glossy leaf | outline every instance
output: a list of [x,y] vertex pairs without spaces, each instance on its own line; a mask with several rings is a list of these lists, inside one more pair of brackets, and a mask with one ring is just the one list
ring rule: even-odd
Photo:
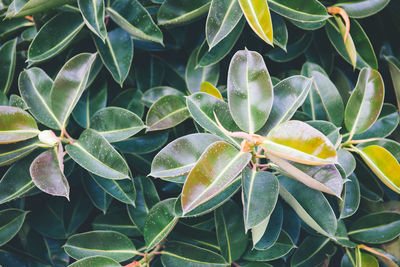
[[306,22],[318,22],[326,20],[329,16],[327,13],[326,8],[319,2],[315,0],[308,0],[300,2],[288,0],[268,0],[269,5],[271,10],[285,17],[296,21],[305,23]]
[[185,136],[177,139],[170,143],[159,152],[154,158],[152,162],[151,173],[148,175],[155,177],[175,177],[184,175],[189,173],[207,147],[213,143],[222,140],[212,134],[198,133]]
[[182,193],[182,206],[184,215],[201,204],[211,199],[232,182],[250,160],[251,156],[249,153],[240,152],[233,146],[225,142],[220,141],[212,144],[207,148],[191,171],[184,185]]
[[300,266],[306,267],[307,266],[318,266],[326,262],[329,262],[329,260],[333,255],[336,251],[336,249],[332,242],[328,238],[322,237],[318,237],[308,236],[302,243],[293,255],[290,262],[291,266],[295,267]]
[[[211,49],[223,40],[232,32],[235,27],[239,22],[243,14],[242,14],[238,0],[226,0],[220,1],[212,0],[211,4],[207,18],[206,27],[206,36],[208,45]],[[220,15],[223,14],[223,16]]]
[[30,174],[35,185],[41,190],[51,195],[58,196],[63,196],[69,199],[69,192],[70,190],[68,182],[63,172],[64,168],[63,162],[60,162],[59,151],[53,150],[49,150],[42,153],[37,157],[35,158],[30,167]]
[[115,106],[123,108],[129,110],[133,112],[141,118],[143,116],[144,110],[144,105],[141,100],[142,94],[141,90],[135,89],[130,89],[126,90],[123,90],[120,94],[115,97],[111,103],[111,106]]
[[167,95],[157,100],[150,108],[147,114],[146,119],[147,131],[153,131],[166,129],[171,128],[177,125],[187,119],[190,115],[186,106],[183,98],[179,96],[171,95]]
[[113,147],[109,144],[105,138],[95,131],[90,129],[87,129],[82,133],[77,142],[66,146],[66,150],[70,157],[84,168],[93,173],[99,176],[110,179],[124,179],[128,178],[128,166],[124,160]]
[[153,104],[159,99],[164,96],[169,95],[184,96],[184,94],[180,91],[171,87],[165,86],[157,86],[159,87],[154,87],[150,89],[143,93],[142,100],[146,106],[150,107]]
[[89,173],[82,169],[81,170],[81,180],[85,191],[93,205],[100,210],[105,214],[107,211],[110,205],[113,198],[100,187],[96,182],[89,174]]
[[354,214],[357,210],[359,206],[360,202],[360,186],[357,177],[353,174],[349,176],[350,181],[345,184],[344,202],[343,202],[341,211],[340,218],[345,218],[349,217]]
[[104,41],[104,42],[99,38],[95,36],[94,37],[95,42],[97,49],[104,64],[113,76],[114,80],[122,86],[129,72],[131,65],[133,57],[133,42],[131,38],[127,32],[120,28],[116,28],[108,33],[108,35]]
[[281,81],[274,86],[274,100],[272,108],[269,116],[265,125],[260,129],[259,133],[262,135],[267,135],[270,130],[275,126],[280,124],[288,120],[293,116],[296,111],[303,103],[309,92],[312,85],[312,80],[305,78],[304,76],[296,75]]
[[367,35],[362,27],[357,21],[358,20],[351,20],[350,33],[351,36],[354,42],[354,44],[356,48],[358,57],[369,67],[373,69],[378,69],[378,64],[373,47]]
[[94,256],[92,257],[88,257],[77,261],[68,266],[71,267],[86,267],[90,266],[103,267],[121,267],[121,265],[117,262],[110,258],[102,256]]
[[12,209],[7,209],[0,211],[0,244],[1,246],[5,244],[9,241],[18,233],[24,222],[26,216],[28,212],[22,210],[16,209],[10,208]]
[[39,144],[39,140],[36,138],[32,138],[21,142],[8,144],[4,144],[0,146],[0,166],[3,166],[11,164],[21,159],[26,156],[37,148]]
[[44,61],[53,57],[63,51],[71,42],[77,34],[78,34],[85,24],[80,14],[74,13],[66,12],[60,14],[56,16],[52,19],[47,22],[39,31],[30,45],[28,51],[28,61],[33,62],[39,62]]
[[335,235],[337,224],[335,215],[327,200],[321,192],[309,188],[299,182],[283,176],[279,176],[280,188],[279,192],[281,197],[290,205],[301,219],[309,226],[318,232],[329,237]]
[[400,111],[400,85],[399,87],[400,81],[400,63],[397,58],[396,58],[392,56],[386,56],[385,58],[388,63],[391,76],[395,93],[397,102],[397,105]]
[[[134,70],[135,74],[137,88],[144,91],[154,87],[161,86],[163,82],[164,78],[167,78],[165,65],[168,63],[162,61],[155,57],[150,55],[142,54],[138,53],[135,58],[133,65]],[[172,83],[171,86],[175,86]]]
[[217,88],[209,82],[206,81],[201,84],[200,91],[201,92],[207,93],[220,99],[223,100],[223,98],[221,94]]
[[111,231],[115,231],[130,237],[136,237],[142,235],[138,229],[136,225],[133,224],[128,215],[126,211],[122,209],[117,211],[109,212],[107,214],[101,215],[95,218],[92,223],[93,230]]
[[159,132],[149,133],[142,136],[137,136],[126,139],[126,140],[114,143],[113,145],[121,151],[121,152],[128,153],[146,154],[158,150],[166,144],[168,137],[168,132],[164,131]]
[[107,12],[109,13],[111,18],[122,28],[127,32],[135,39],[146,41],[154,42],[163,45],[163,35],[161,31],[158,27],[154,22],[147,10],[141,5],[140,1],[136,0],[118,0],[113,2],[111,6],[107,8]]
[[16,61],[16,51],[17,39],[13,39],[3,44],[0,49],[0,89],[5,95],[8,92],[12,83],[15,69]]
[[338,152],[338,160],[339,164],[343,169],[347,177],[353,173],[356,167],[356,161],[353,155],[348,151],[343,149],[339,149]]
[[132,179],[116,180],[103,178],[96,175],[91,174],[91,178],[108,194],[112,197],[124,203],[135,206],[136,191]]
[[245,50],[236,52],[231,61],[228,73],[228,101],[231,114],[234,120],[241,129],[252,134],[259,130],[266,122],[273,104],[273,86],[267,69],[261,55],[256,52]]
[[58,73],[54,81],[50,94],[51,109],[56,117],[63,127],[65,127],[69,117],[86,87],[90,70],[97,54],[82,53],[69,60]]
[[125,109],[120,108],[116,107],[107,107],[96,112],[91,119],[91,128],[95,130],[99,133],[104,137],[110,142],[115,142],[119,141],[124,140],[139,132],[146,127],[138,116],[132,112]]
[[242,0],[238,0],[239,3],[244,15],[246,18],[248,23],[254,32],[262,39],[268,44],[273,45],[273,30],[271,17],[267,1]]
[[242,214],[240,209],[233,201],[229,201],[216,210],[214,213],[216,232],[217,237],[219,246],[221,249],[221,253],[227,262],[231,263],[233,261],[239,259],[246,249],[247,245],[247,236],[244,231],[244,224],[242,218]]
[[262,145],[268,155],[269,154],[304,164],[317,165],[329,164],[336,163],[337,159],[337,155],[336,150],[330,140],[319,131],[305,123],[300,121],[288,121],[277,126],[270,131]]
[[127,260],[135,256],[136,255],[136,251],[135,247],[129,238],[122,234],[112,231],[92,231],[89,232],[78,234],[69,237],[64,246],[63,246],[68,255],[77,260],[93,256],[101,256],[108,257],[119,262]]
[[373,244],[382,243],[392,240],[400,235],[400,226],[399,228],[400,220],[400,214],[395,212],[380,212],[376,213],[372,213],[359,218],[350,225],[348,234],[351,238],[356,240],[362,242]]
[[105,12],[105,5],[104,0],[98,0],[94,1],[88,0],[78,0],[78,6],[80,10],[86,25],[90,30],[98,36],[99,36],[104,42],[107,36],[107,31],[106,26],[104,22]]
[[31,138],[32,138],[38,135],[40,131],[37,129],[37,125],[35,120],[26,112],[21,109],[15,107],[7,106],[0,106],[0,144],[4,144],[13,143]]
[[312,40],[312,35],[308,33],[306,33],[299,39],[293,43],[287,45],[286,50],[284,50],[279,47],[273,49],[269,51],[266,55],[272,60],[276,62],[287,62],[293,60],[298,57],[302,55],[308,48],[311,44]]
[[356,87],[354,89],[346,107],[345,116],[345,124],[351,136],[366,131],[377,119],[383,106],[384,92],[384,84],[381,75],[377,71],[365,68],[360,71]]
[[[53,1],[41,0],[23,0],[18,2],[22,5],[18,8],[12,10],[11,14],[8,14],[9,10],[7,10],[7,16],[18,17],[27,16],[25,15],[30,15],[42,12],[47,11],[50,9],[63,5],[70,1],[71,0],[57,0]],[[18,1],[13,1],[16,2]]]
[[[263,222],[266,218],[270,216],[276,204],[279,193],[279,184],[277,178],[272,174],[268,172],[258,172],[245,167],[242,179],[242,190],[243,212],[245,226],[246,230],[250,229]],[[268,191],[268,195],[264,193]]]
[[197,18],[202,16],[208,12],[212,0],[201,0],[194,2],[190,0],[165,0],[159,9],[157,15],[158,25],[166,26],[171,25],[177,25],[189,22]]
[[271,13],[271,17],[273,26],[273,43],[281,48],[285,51],[286,51],[287,44],[288,40],[288,32],[286,24],[284,19],[280,16],[275,13]]
[[358,0],[354,1],[340,0],[335,5],[340,7],[344,9],[350,17],[358,18],[362,18],[373,15],[374,14],[378,12],[386,6],[390,1],[391,0],[375,0],[371,1],[367,0]]
[[144,240],[145,240],[147,250],[151,250],[153,248],[167,236],[179,219],[174,215],[174,207],[176,199],[168,199],[160,202],[153,206],[146,217],[143,229]]

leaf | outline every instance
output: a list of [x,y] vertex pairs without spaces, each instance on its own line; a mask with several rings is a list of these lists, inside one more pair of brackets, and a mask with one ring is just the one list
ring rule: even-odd
[[90,128],[90,120],[95,112],[101,109],[106,107],[107,101],[107,87],[108,89],[107,83],[104,79],[100,79],[96,81],[91,85],[84,91],[72,113],[72,115],[75,120],[81,127],[86,128]]
[[279,192],[281,197],[292,207],[299,217],[313,229],[325,236],[332,237],[336,233],[337,223],[335,215],[327,200],[322,193],[307,187],[299,182],[283,176],[279,176],[280,188]]
[[13,143],[25,140],[37,136],[40,132],[37,127],[36,121],[26,112],[21,109],[15,107],[7,106],[0,106],[0,144],[6,144]]
[[189,174],[182,191],[182,204],[183,214],[185,214],[217,195],[221,191],[226,188],[243,169],[250,160],[251,156],[250,153],[239,152],[235,147],[225,142],[219,141],[210,145],[200,158]]
[[209,82],[206,81],[202,83],[200,88],[200,92],[208,93],[209,94],[222,100],[223,100],[223,98],[221,94],[217,88]]
[[254,32],[262,39],[268,44],[273,45],[273,30],[270,12],[269,13],[268,3],[266,0],[262,1],[248,0],[238,0],[241,8],[246,19],[248,23]]
[[209,230],[201,229],[208,227],[213,227],[214,219],[213,217],[209,217],[211,218],[205,221],[201,219],[197,223],[194,219],[194,226],[190,226],[183,223],[178,223],[174,229],[173,234],[175,238],[182,242],[189,243],[199,246],[206,249],[210,249],[212,251],[219,249],[217,238],[215,233]]
[[172,198],[161,201],[153,206],[146,217],[144,225],[143,230],[144,239],[146,244],[146,248],[148,251],[152,249],[168,235],[175,225],[179,219],[174,215],[174,207],[176,199]]
[[228,264],[222,256],[212,251],[189,244],[181,242],[176,241],[172,241],[167,243],[166,248],[160,253],[162,254],[161,259],[163,266],[175,266],[198,267],[207,267],[205,266],[214,267],[224,267]]
[[324,263],[329,262],[329,260],[333,255],[336,251],[336,247],[330,242],[329,238],[316,236],[316,237],[312,236],[308,236],[301,244],[295,252],[291,258],[290,265],[294,267],[319,266]]
[[[164,62],[157,58],[151,55],[144,54],[138,53],[135,58],[133,63],[133,67],[135,71],[136,84],[139,90],[145,91],[151,88],[163,85],[164,78],[168,79],[168,75],[166,75],[166,68],[165,68],[168,63]],[[170,83],[171,86],[174,87],[173,83]]]
[[234,55],[231,61],[228,72],[228,102],[231,114],[237,125],[243,130],[251,134],[259,130],[266,122],[273,104],[273,88],[271,80],[263,59],[261,55],[256,52],[245,50],[241,50]]
[[336,127],[333,123],[327,121],[319,120],[313,121],[309,120],[311,121],[306,121],[307,124],[318,130],[326,136],[332,143],[337,149],[340,144],[342,140],[342,137],[340,133],[340,128]]
[[345,171],[346,177],[347,177],[353,173],[356,167],[356,162],[354,156],[348,151],[343,149],[339,149],[338,152],[338,160],[339,164],[343,169]]
[[[379,267],[379,264],[377,259],[373,256],[369,254],[365,253],[359,253],[359,255],[357,258],[357,265],[360,266],[377,267]],[[360,250],[355,250],[358,251]]]
[[[221,1],[213,0],[211,4],[207,18],[206,27],[206,34],[207,42],[210,48],[210,49],[214,47],[228,36],[233,30],[239,22],[243,14],[242,14],[238,0],[225,0]],[[220,15],[223,14],[223,16]]]
[[308,33],[305,33],[302,37],[295,42],[288,45],[287,44],[286,51],[279,47],[275,48],[274,48],[267,53],[266,55],[272,60],[276,62],[288,62],[298,57],[304,53],[308,48],[311,44],[312,40],[312,35]]
[[245,254],[244,253],[243,259],[251,261],[255,261],[260,262],[269,261],[281,258],[282,257],[289,253],[295,246],[289,235],[284,231],[281,231],[281,232],[278,239],[275,244],[271,247],[265,250],[261,250],[253,249],[249,248]]
[[195,165],[198,160],[207,147],[213,143],[222,140],[214,135],[203,133],[197,133],[184,136],[176,139],[163,148],[153,159],[151,169],[149,176],[158,177],[178,177],[189,173]]
[[306,0],[301,2],[288,0],[268,0],[271,10],[277,13],[282,16],[298,22],[304,23],[309,22],[320,22],[325,20],[329,18],[328,14],[325,7],[319,2],[315,0]]
[[360,73],[358,79],[356,86],[353,91],[347,104],[345,112],[345,124],[347,129],[350,133],[350,138],[355,134],[361,133],[367,130],[377,119],[382,109],[384,97],[384,84],[381,75],[377,71],[365,68],[363,68]]
[[232,201],[229,201],[215,211],[214,213],[216,232],[219,246],[221,249],[221,253],[226,261],[230,263],[240,258],[246,249],[248,241],[247,236],[244,230],[244,224],[242,218],[242,213],[240,208]]
[[0,211],[0,244],[1,246],[5,244],[9,241],[18,233],[21,228],[26,216],[28,212],[22,210],[11,208]]
[[121,267],[121,265],[117,262],[107,257],[101,256],[92,256],[94,257],[90,257],[79,260],[68,266],[71,267],[85,267],[89,266],[104,267]]
[[114,231],[92,231],[74,235],[68,238],[64,246],[63,246],[68,255],[77,260],[93,256],[101,256],[108,257],[118,262],[125,261],[135,256],[137,252],[135,247],[129,238],[122,234]]
[[61,151],[53,150],[49,150],[42,153],[34,159],[30,167],[30,174],[34,183],[38,188],[44,192],[54,196],[65,196],[69,201],[69,194],[70,190],[68,182],[63,172],[64,166],[63,162],[61,162],[62,158],[60,159],[59,153],[64,153]]
[[141,131],[145,126],[141,120],[137,115],[132,112],[128,110],[116,107],[107,107],[98,111],[92,116],[91,121],[91,128],[95,130],[104,137],[110,142],[115,142],[119,141],[124,140]]
[[356,220],[350,225],[348,234],[351,238],[356,240],[362,242],[373,244],[378,244],[387,242],[392,240],[400,235],[400,214],[395,212],[387,212],[385,211],[383,212],[372,213],[361,217]]
[[271,13],[271,16],[273,28],[273,43],[281,48],[285,51],[287,50],[288,32],[286,24],[284,19],[280,16],[275,13]]
[[95,207],[100,210],[105,214],[111,203],[112,199],[111,195],[107,193],[98,185],[94,179],[92,179],[88,172],[87,172],[83,169],[81,169],[81,179],[84,189],[90,200]]
[[21,1],[23,5],[18,9],[18,12],[9,14],[7,12],[7,17],[20,17],[28,15],[32,15],[38,13],[43,12],[56,7],[61,6],[71,1],[69,0],[56,0],[52,1],[42,0],[24,0],[22,1]]
[[200,0],[194,2],[190,0],[165,0],[160,7],[157,14],[158,25],[164,26],[175,25],[186,23],[191,21],[197,18],[202,16],[208,12],[210,6],[211,0]]
[[298,108],[302,105],[308,94],[312,85],[312,80],[300,75],[294,75],[296,76],[289,77],[281,81],[274,86],[274,92],[273,105],[269,116],[264,126],[259,130],[259,134],[263,135],[267,135],[273,127],[282,123],[290,119],[294,114]]
[[356,151],[379,179],[387,186],[394,191],[400,194],[400,177],[399,173],[400,169],[400,165],[397,158],[386,149],[383,147],[376,145],[371,145],[360,149],[356,149]]
[[8,144],[4,144],[0,146],[0,166],[3,166],[11,164],[21,159],[26,156],[37,148],[39,144],[39,140],[36,138],[32,138],[21,142]]
[[153,131],[166,129],[171,128],[179,124],[188,118],[190,115],[186,106],[183,98],[179,96],[171,95],[167,95],[157,100],[150,108],[147,114],[146,119],[147,131]]
[[371,1],[367,0],[358,0],[352,1],[340,0],[334,5],[340,7],[344,9],[350,17],[358,18],[362,18],[370,16],[377,13],[378,12],[384,8],[390,1],[391,0],[375,0]]
[[13,39],[6,42],[1,46],[0,51],[0,89],[5,95],[8,92],[12,83],[15,69],[17,39]]
[[85,22],[86,26],[94,33],[99,36],[104,42],[107,36],[107,31],[106,26],[104,22],[105,12],[105,7],[104,0],[78,0],[78,6]]
[[350,20],[350,34],[354,42],[354,44],[356,48],[358,57],[369,67],[373,69],[378,70],[378,64],[376,56],[372,45],[367,35],[357,20]]
[[354,214],[357,210],[359,206],[360,202],[360,186],[357,178],[355,174],[351,174],[348,178],[351,180],[345,184],[344,200],[342,206],[340,217],[341,218],[345,218],[349,217]]
[[56,76],[50,94],[51,109],[63,128],[66,126],[69,117],[86,87],[90,70],[97,54],[82,53],[67,61],[63,67]]
[[203,67],[197,67],[197,59],[199,48],[196,48],[191,54],[187,63],[185,73],[185,78],[187,87],[192,94],[200,91],[201,85],[203,82],[207,81],[214,85],[216,85],[218,81],[219,77],[219,65],[215,64],[211,66]]
[[85,25],[83,20],[80,14],[69,12],[63,12],[50,20],[40,29],[31,43],[28,50],[28,62],[39,62],[47,60],[62,52],[71,42]]
[[150,42],[154,42],[163,45],[163,35],[161,31],[158,27],[154,22],[152,18],[148,12],[141,4],[138,0],[118,0],[113,2],[111,6],[107,8],[107,12],[109,13],[111,18],[122,28],[127,32],[135,39]]
[[164,96],[169,95],[182,96],[183,98],[184,94],[182,92],[171,87],[165,86],[158,86],[152,88],[145,91],[142,97],[142,100],[144,104],[148,107],[149,107],[156,102],[156,101]]
[[81,166],[91,172],[99,176],[109,179],[125,179],[129,178],[128,173],[129,172],[127,164],[114,148],[109,144],[105,138],[95,131],[90,129],[87,129],[82,133],[77,142],[66,146],[66,150],[70,157]]
[[[245,168],[242,179],[242,192],[243,212],[245,227],[247,230],[256,226],[263,222],[266,218],[270,216],[277,202],[279,193],[279,184],[277,179],[271,172],[259,172]],[[268,195],[264,193],[268,191]]]
[[90,173],[90,177],[106,192],[112,197],[123,203],[129,204],[130,205],[135,206],[136,191],[132,179],[116,180],[108,179],[104,178],[91,174]]
[[93,36],[97,49],[104,64],[113,76],[114,80],[122,86],[129,73],[133,57],[133,42],[131,38],[127,32],[120,28],[116,28],[108,33],[108,35],[104,41],[104,42],[99,38],[97,36]]
[[396,97],[397,106],[400,111],[400,85],[399,87],[400,81],[400,61],[396,58],[392,56],[385,56],[384,58],[388,63],[391,76],[395,93]]
[[168,131],[162,131],[160,132],[148,133],[148,134],[141,136],[132,137],[127,139],[123,141],[117,142],[113,144],[118,150],[125,153],[129,153],[146,154],[158,150],[166,144],[168,137]]
[[116,231],[127,236],[134,237],[142,236],[136,225],[133,224],[125,210],[121,210],[117,211],[109,212],[107,214],[101,215],[96,217],[92,223],[93,230]]
[[266,153],[304,164],[315,165],[331,164],[337,162],[337,157],[336,150],[330,140],[319,131],[305,123],[300,121],[288,121],[277,126],[270,131],[262,145]]
[[111,106],[115,106],[123,108],[129,110],[133,112],[141,118],[143,116],[144,110],[144,106],[141,100],[142,96],[142,92],[140,90],[136,89],[129,89],[127,90],[123,90],[120,94],[115,97],[111,103]]

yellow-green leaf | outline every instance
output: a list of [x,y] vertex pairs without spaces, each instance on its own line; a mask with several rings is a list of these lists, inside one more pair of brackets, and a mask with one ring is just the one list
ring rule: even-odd
[[207,93],[220,99],[223,100],[223,98],[221,94],[217,88],[212,84],[209,82],[205,81],[201,84],[200,91],[201,92]]

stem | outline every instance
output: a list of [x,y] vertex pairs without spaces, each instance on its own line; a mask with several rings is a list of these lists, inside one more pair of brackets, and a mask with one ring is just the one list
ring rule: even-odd
[[240,265],[234,262],[232,262],[232,265],[236,267],[242,267]]
[[145,253],[143,258],[137,263],[141,264],[138,266],[141,266],[148,267],[150,262],[151,262],[154,257],[161,254],[161,252],[160,251],[163,246],[164,242],[162,242],[156,246],[153,251],[149,253]]

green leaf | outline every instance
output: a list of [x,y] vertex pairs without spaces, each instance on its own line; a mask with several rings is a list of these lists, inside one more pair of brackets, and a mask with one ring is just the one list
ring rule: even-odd
[[270,131],[262,145],[266,153],[304,164],[315,165],[333,164],[337,162],[337,156],[336,149],[328,138],[319,131],[305,123],[300,121],[288,121],[277,126]]
[[38,68],[34,67],[27,70],[21,71],[18,82],[20,95],[29,107],[29,110],[38,121],[47,126],[53,129],[59,129],[63,128],[61,124],[54,113],[51,109],[50,96],[51,89],[53,85],[52,79],[42,70]]
[[181,176],[189,173],[195,165],[198,160],[207,147],[213,143],[222,140],[214,135],[203,133],[197,133],[184,136],[174,140],[162,149],[154,158],[152,163],[150,176],[157,177],[164,177],[164,178]]
[[[137,54],[133,63],[134,72],[136,80],[136,85],[140,91],[145,91],[154,87],[163,85],[164,78],[167,78],[165,66],[169,64],[158,59],[154,56],[146,54],[137,53]],[[174,87],[173,83],[169,84]]]
[[40,141],[36,138],[32,138],[21,142],[8,144],[4,144],[0,146],[0,166],[3,166],[11,164],[21,159],[26,156],[38,147]]
[[254,249],[249,248],[247,252],[244,254],[243,259],[251,261],[260,261],[264,262],[265,261],[269,261],[281,258],[282,257],[289,253],[295,246],[289,235],[284,231],[281,231],[281,232],[278,239],[273,246],[269,248],[264,250],[260,250]]
[[107,36],[107,31],[106,26],[104,22],[105,14],[105,5],[104,0],[78,0],[78,6],[85,22],[86,26],[94,33],[99,36],[104,42]]
[[24,1],[20,1],[22,5],[18,10],[19,11],[15,12],[7,13],[7,17],[20,17],[28,15],[31,15],[42,12],[47,11],[50,9],[58,7],[68,3],[69,2],[71,2],[71,0],[56,0],[52,1],[42,0],[22,0]]
[[105,214],[110,205],[113,198],[107,193],[98,185],[94,179],[92,179],[88,172],[83,169],[81,169],[81,180],[85,191],[93,205],[100,210]]
[[188,118],[190,114],[185,104],[184,98],[179,96],[171,95],[167,95],[157,100],[150,108],[147,114],[146,119],[147,131],[153,131],[166,129],[171,128],[179,124]]
[[[224,1],[213,0],[211,4],[207,18],[206,27],[206,34],[207,42],[210,48],[211,49],[227,37],[233,30],[239,22],[243,14],[242,14],[240,6],[238,0],[222,0]],[[223,14],[223,16],[220,15]]]
[[397,102],[398,109],[400,110],[400,85],[399,87],[400,81],[400,61],[396,58],[392,56],[385,56],[384,58],[388,63],[391,76],[395,93]]
[[339,164],[343,169],[345,171],[346,177],[347,177],[353,173],[356,167],[356,161],[353,155],[348,151],[343,149],[339,149],[338,152],[338,160]]
[[69,117],[86,87],[91,67],[97,54],[82,53],[67,61],[56,77],[53,84],[50,94],[51,109],[63,128],[66,126]]
[[92,116],[91,120],[91,128],[95,130],[99,133],[104,137],[110,142],[115,142],[119,141],[124,140],[141,131],[145,126],[139,117],[134,113],[128,110],[122,108],[116,107],[107,107],[98,111]]
[[189,22],[197,18],[202,16],[208,12],[210,6],[211,0],[201,0],[197,1],[185,0],[165,0],[160,7],[157,14],[158,25],[166,26],[173,25],[177,25]]
[[137,252],[135,247],[129,238],[122,234],[114,231],[92,231],[74,235],[68,238],[64,246],[63,246],[68,255],[77,260],[93,256],[101,256],[108,257],[118,262],[125,261],[135,256]]
[[272,22],[267,0],[260,1],[254,0],[238,0],[241,8],[246,19],[248,23],[254,32],[263,40],[268,44],[273,45],[273,31]]
[[350,33],[351,36],[354,42],[354,44],[356,48],[358,57],[369,67],[373,69],[378,69],[378,64],[376,56],[372,45],[367,35],[357,20],[351,20]]
[[133,57],[133,42],[131,38],[127,32],[120,28],[116,28],[108,33],[108,35],[104,41],[104,42],[99,38],[97,36],[93,36],[97,49],[103,62],[106,67],[110,72],[117,83],[122,87],[124,82],[128,75],[131,65]]
[[154,22],[152,18],[148,12],[141,4],[138,0],[116,0],[118,1],[113,1],[111,6],[106,9],[112,19],[122,28],[126,31],[135,39],[150,42],[154,42],[163,45],[163,35],[161,31],[158,27]]
[[271,50],[266,54],[270,59],[276,62],[288,62],[298,57],[304,53],[312,43],[312,35],[309,33],[305,33],[302,37],[295,42],[288,45],[287,44],[286,50],[281,49],[283,48],[278,47]]
[[219,246],[222,254],[226,261],[230,263],[240,258],[246,249],[248,241],[248,238],[244,230],[244,224],[242,218],[242,213],[240,208],[232,201],[229,201],[216,210],[214,213],[216,232],[217,237]]
[[345,189],[343,199],[344,199],[341,210],[340,218],[347,218],[353,215],[357,210],[360,204],[360,186],[357,178],[355,174],[352,174],[347,178],[351,180],[345,184]]
[[16,58],[16,54],[17,38],[14,39],[9,41],[3,44],[0,49],[0,89],[5,95],[8,92],[12,83],[15,69]]
[[142,96],[142,92],[138,89],[126,89],[128,90],[123,90],[120,94],[115,97],[111,103],[111,106],[115,106],[123,108],[131,111],[138,115],[140,118],[143,116],[144,110],[144,105],[141,100]]
[[103,79],[98,79],[92,85],[84,91],[72,113],[72,115],[75,120],[81,127],[86,128],[90,128],[90,120],[95,113],[99,110],[106,107],[107,101],[107,87],[108,89],[107,82]]
[[[242,179],[242,192],[243,212],[245,227],[247,230],[256,226],[263,222],[266,218],[270,216],[277,202],[279,193],[279,184],[277,178],[271,172],[258,172],[249,168],[245,168]],[[268,195],[264,193],[268,191]]]
[[292,257],[290,262],[290,266],[297,267],[315,266],[319,266],[324,263],[329,262],[329,260],[333,255],[336,251],[336,248],[330,240],[329,238],[315,236],[308,236],[301,244],[295,252]]
[[153,206],[146,217],[143,229],[144,240],[145,240],[147,250],[151,250],[153,248],[167,236],[173,228],[179,219],[174,215],[174,209],[176,198],[167,199],[160,202]]
[[187,63],[185,73],[185,78],[187,87],[192,94],[200,91],[201,85],[203,82],[207,81],[214,85],[216,85],[218,81],[219,77],[219,65],[215,64],[211,66],[203,67],[197,67],[197,60],[199,49],[200,48],[196,48],[191,54]]
[[284,79],[274,86],[274,100],[272,108],[269,116],[267,121],[264,126],[260,129],[259,134],[263,135],[267,135],[271,129],[280,124],[290,119],[294,114],[298,108],[302,105],[308,94],[312,85],[312,80],[300,75],[297,75]]
[[325,7],[319,2],[315,0],[306,0],[301,2],[288,0],[268,0],[269,5],[271,10],[279,14],[280,15],[298,22],[304,23],[309,22],[318,22],[323,21],[329,18],[328,14]]
[[122,210],[111,212],[106,213],[108,214],[101,215],[95,218],[93,222],[92,221],[93,230],[116,231],[125,235],[135,237],[142,236],[136,225],[133,224],[128,215],[126,211],[122,209]]
[[347,104],[345,112],[345,124],[347,129],[350,133],[350,138],[355,134],[361,133],[367,130],[377,119],[382,109],[384,98],[384,84],[380,73],[371,69],[363,68],[360,73],[358,79],[356,86],[353,91]]
[[129,170],[125,160],[118,153],[108,142],[105,138],[95,131],[90,129],[87,129],[82,133],[77,142],[66,146],[66,150],[70,157],[81,166],[91,172],[99,176],[109,179],[125,179],[129,178],[128,174]]
[[235,147],[225,142],[221,141],[212,144],[207,148],[189,174],[182,191],[182,204],[183,214],[185,214],[207,201],[211,199],[228,186],[244,168],[250,160],[251,154],[238,151]]
[[8,209],[0,211],[0,244],[1,246],[5,244],[13,238],[19,231],[22,226],[23,223],[28,212],[26,211],[10,208],[12,209]]
[[22,29],[26,27],[29,27],[34,25],[34,23],[30,21],[25,18],[17,18],[15,19],[3,20],[0,26],[0,39],[2,40],[6,38],[7,37],[11,36]]
[[62,156],[61,154],[61,159],[59,154],[64,152],[53,149],[42,153],[34,159],[30,167],[30,174],[34,183],[38,188],[44,192],[54,196],[65,196],[69,201],[69,194],[70,190],[68,182],[63,172],[64,166]]
[[324,195],[320,192],[307,187],[299,182],[283,176],[279,176],[280,188],[279,192],[281,197],[290,205],[301,219],[309,226],[318,232],[328,237],[332,237],[336,233],[337,223],[335,214]]
[[162,254],[161,259],[163,266],[174,266],[197,267],[226,267],[228,264],[222,256],[212,251],[189,244],[177,241],[167,242],[166,248],[160,253]]
[[143,102],[147,107],[151,107],[152,103],[153,104],[159,99],[165,96],[170,95],[180,96],[182,97],[185,95],[180,91],[178,90],[168,86],[157,86],[145,91],[142,97]]
[[148,133],[142,136],[138,136],[129,138],[123,141],[117,142],[113,144],[118,150],[124,153],[129,153],[146,154],[158,150],[165,145],[168,139],[168,131],[162,131],[160,132]]
[[29,47],[28,52],[28,62],[39,62],[44,61],[53,57],[63,51],[71,42],[77,34],[78,34],[85,24],[80,14],[69,12],[65,12],[56,16],[50,20],[42,27],[33,40]]
[[135,206],[136,191],[132,179],[116,180],[108,179],[97,176],[93,174],[90,174],[91,178],[106,192],[111,196],[116,199],[122,202],[130,205]]
[[251,134],[259,130],[266,122],[273,104],[273,88],[271,80],[263,59],[261,55],[256,52],[246,50],[237,51],[233,57],[230,64],[228,74],[228,101],[231,114],[234,120],[241,129]]
[[86,267],[90,266],[103,267],[121,267],[121,265],[117,262],[110,258],[102,256],[92,256],[94,257],[90,257],[79,260],[68,266],[71,267]]
[[36,121],[26,112],[21,109],[15,107],[7,106],[0,106],[0,144],[6,144],[13,143],[25,140],[37,136],[40,132],[37,127]]
[[387,242],[392,240],[400,235],[400,214],[395,212],[385,212],[372,213],[361,217],[356,220],[350,225],[348,234],[351,238],[356,240],[362,242],[373,244],[378,244]]
[[273,26],[273,43],[281,48],[285,51],[286,51],[287,44],[288,40],[288,32],[286,24],[284,19],[280,16],[275,13],[271,13],[271,17]]
[[352,1],[344,0],[340,0],[334,5],[340,7],[344,9],[350,17],[358,18],[362,18],[370,16],[375,14],[383,9],[390,1],[391,0],[356,0]]
[[211,218],[205,221],[200,219],[200,220],[198,225],[195,219],[193,227],[183,223],[178,223],[174,229],[173,233],[174,239],[184,242],[193,244],[214,251],[219,249],[217,238],[215,233],[209,230],[203,229],[204,228],[214,227],[213,222],[214,224],[214,217],[209,217]]

